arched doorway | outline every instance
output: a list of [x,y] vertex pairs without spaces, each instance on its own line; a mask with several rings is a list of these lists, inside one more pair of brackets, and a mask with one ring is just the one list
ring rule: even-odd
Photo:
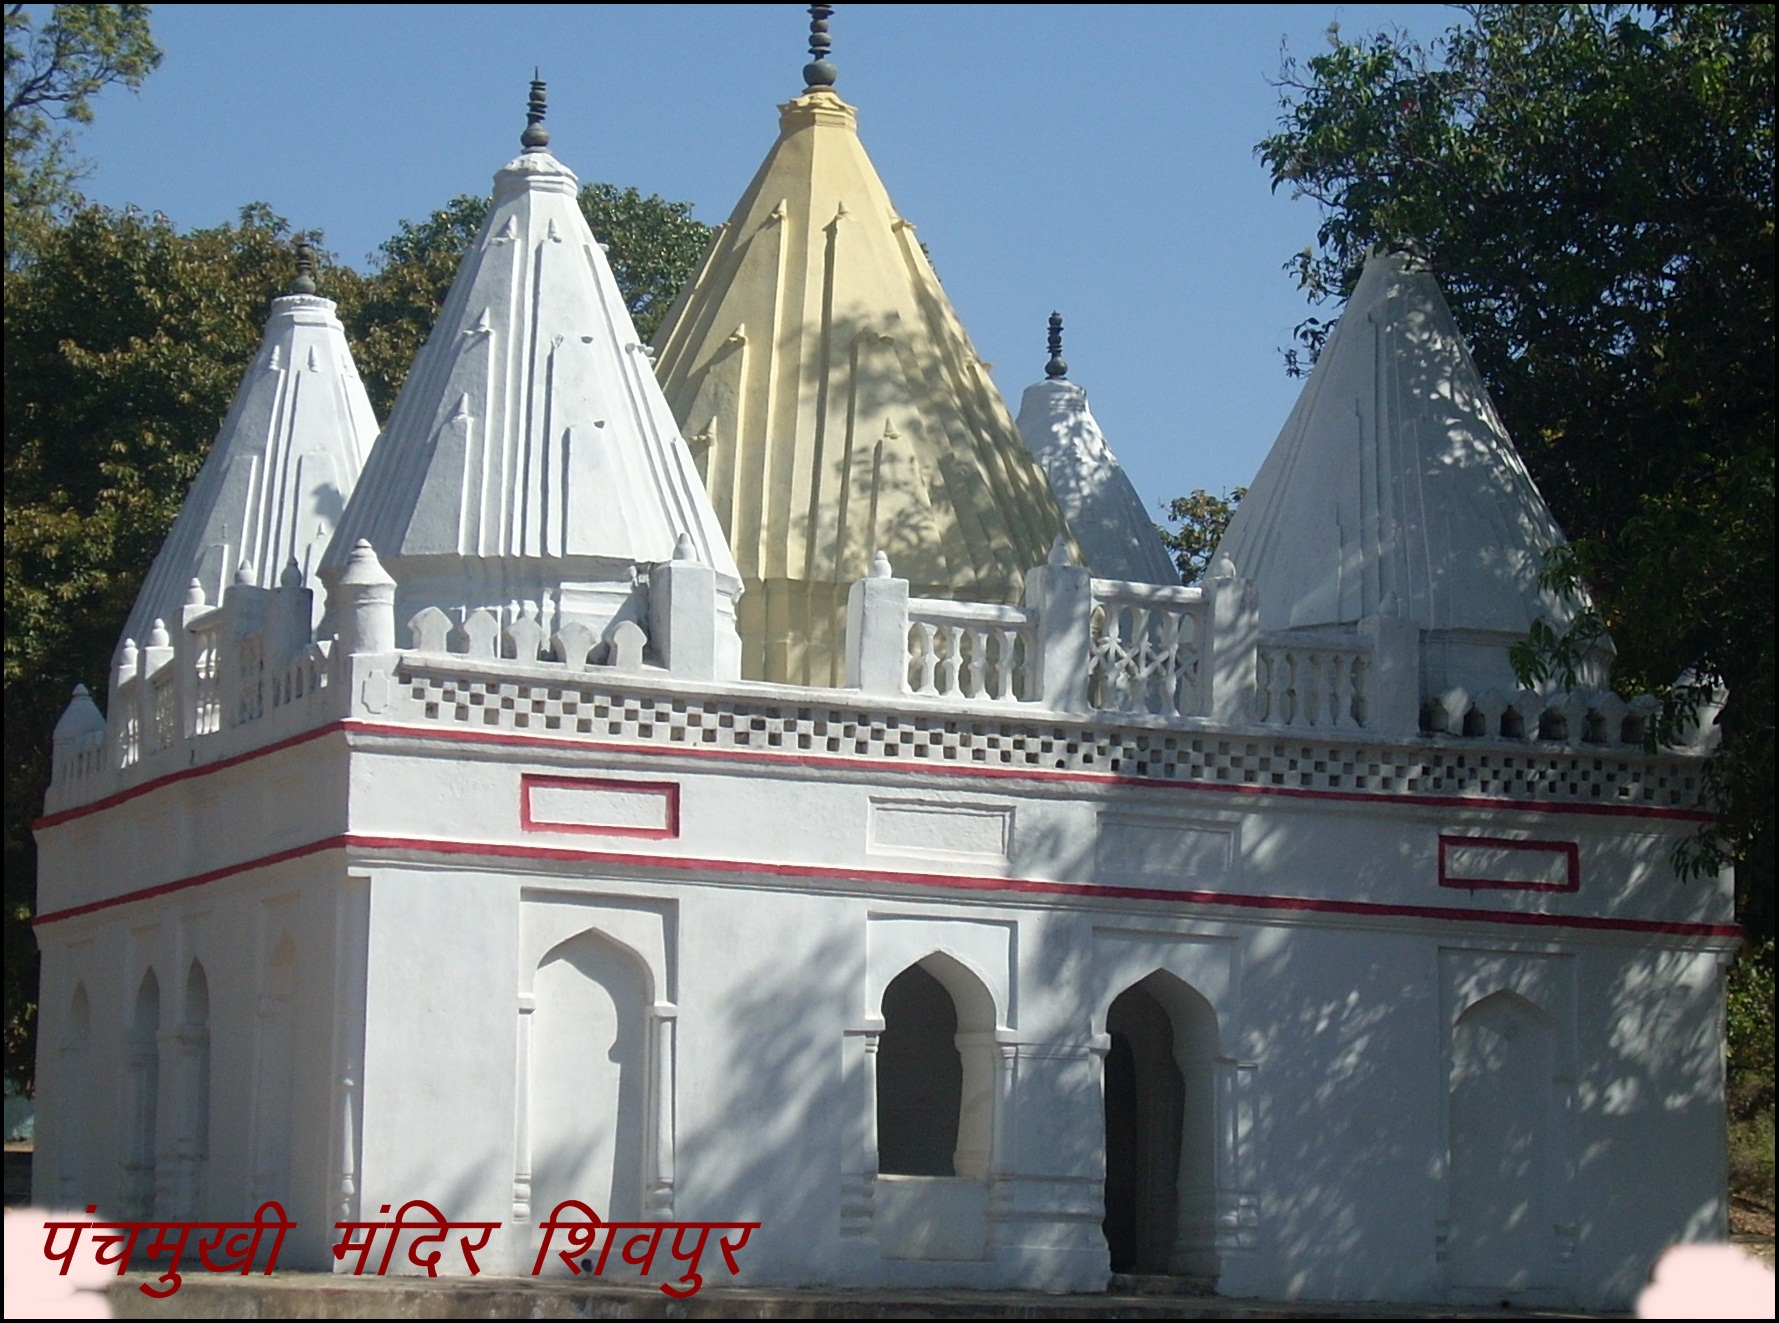
[[1466,1010],[1453,1029],[1449,1106],[1450,1140],[1450,1227],[1447,1253],[1453,1287],[1492,1292],[1524,1290],[1544,1285],[1552,1223],[1547,1207],[1547,1166],[1555,1043],[1550,1019],[1531,1002],[1505,990],[1484,998]]
[[884,1029],[879,1039],[877,1069],[878,1166],[883,1174],[951,1177],[958,1174],[955,1160],[963,1093],[963,1063],[956,1044],[958,1022],[954,1001],[940,981],[917,964],[902,971],[887,987],[882,998]]
[[1217,1270],[1214,1239],[1215,1189],[1214,1065],[1217,1051],[1216,1015],[1204,998],[1174,976],[1158,971],[1122,992],[1108,1009],[1106,1027],[1111,1043],[1105,1062],[1104,1087],[1106,1162],[1104,1230],[1114,1272],[1214,1277]]

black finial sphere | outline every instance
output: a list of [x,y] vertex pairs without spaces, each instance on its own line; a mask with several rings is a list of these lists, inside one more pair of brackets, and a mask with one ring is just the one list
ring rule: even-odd
[[1046,376],[1052,379],[1060,379],[1066,377],[1068,368],[1062,357],[1062,342],[1063,322],[1060,313],[1053,311],[1049,318],[1048,343],[1049,358],[1045,368]]
[[807,7],[810,15],[810,32],[808,48],[812,61],[802,69],[806,87],[833,87],[837,79],[837,68],[828,57],[831,53],[832,41],[828,31],[828,25],[834,6],[830,4],[812,4]]
[[546,85],[534,69],[534,77],[531,82],[527,114],[527,124],[521,135],[521,144],[528,151],[540,151],[546,148],[550,140],[550,134],[543,124],[547,108]]
[[306,239],[299,239],[295,246],[295,256],[296,274],[289,288],[290,294],[311,295],[316,293],[317,287],[313,277],[315,266],[313,245]]

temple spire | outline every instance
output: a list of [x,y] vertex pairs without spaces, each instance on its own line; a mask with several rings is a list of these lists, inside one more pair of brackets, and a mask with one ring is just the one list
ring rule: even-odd
[[828,30],[829,20],[834,8],[832,4],[812,4],[807,7],[810,15],[810,31],[808,47],[811,60],[802,70],[807,89],[832,88],[837,80],[837,68],[829,58],[832,42]]
[[[579,178],[544,145],[544,83],[533,84],[523,152],[495,173],[489,213],[464,256],[426,344],[417,357],[319,571],[331,590],[360,539],[367,540],[396,584],[396,619],[404,625],[430,609],[460,623],[480,611],[500,620],[535,619],[548,638],[561,629],[604,648],[620,624],[651,620],[652,568],[671,562],[704,567],[715,574],[715,610],[721,618],[716,672],[735,675],[741,647],[730,622],[743,584],[692,460],[659,387],[605,253],[578,206]],[[649,627],[653,647],[665,649],[668,636]]]
[[1423,262],[1403,252],[1372,254],[1295,407],[1218,546],[1257,587],[1263,628],[1353,629],[1369,617],[1398,613],[1422,630],[1424,692],[1438,693],[1453,685],[1513,693],[1519,686],[1508,651],[1541,618],[1563,630],[1574,618],[1578,605],[1553,593],[1539,577],[1547,556],[1564,538],[1513,446],[1432,273]]
[[534,68],[534,77],[530,84],[530,92],[527,111],[527,124],[521,135],[521,144],[527,152],[540,152],[546,150],[550,141],[550,134],[543,122],[547,111],[547,100],[546,83],[540,78],[538,69]]
[[1116,458],[1089,408],[1085,389],[1067,378],[1068,366],[1062,356],[1063,321],[1060,312],[1053,312],[1048,319],[1048,356],[1044,379],[1025,389],[1016,423],[1025,444],[1048,476],[1052,492],[1079,547],[1083,563],[1101,578],[1160,584],[1178,584],[1178,571],[1160,540],[1148,510]]
[[808,88],[780,109],[778,141],[715,239],[702,268],[656,333],[657,374],[684,433],[696,439],[702,473],[748,590],[740,603],[744,675],[789,684],[842,684],[848,593],[883,550],[916,596],[1009,603],[1022,601],[1025,572],[1040,564],[1064,523],[1042,471],[1024,447],[1005,404],[931,268],[913,225],[898,212],[858,138],[855,111],[828,85],[826,6],[814,6]]
[[1067,376],[1068,366],[1062,355],[1062,342],[1063,322],[1060,312],[1053,311],[1049,318],[1048,337],[1048,345],[1049,357],[1045,367],[1046,378],[1059,379]]
[[[293,561],[301,568],[315,563],[327,545],[342,505],[350,498],[379,428],[333,302],[316,295],[314,248],[308,240],[295,243],[295,274],[285,293],[272,299],[258,354],[243,375],[233,403],[163,545],[144,580],[121,637],[147,639],[156,618],[176,629],[187,606],[221,604],[233,584],[270,590],[280,584],[281,571]],[[196,602],[191,594],[194,579],[202,590]]]

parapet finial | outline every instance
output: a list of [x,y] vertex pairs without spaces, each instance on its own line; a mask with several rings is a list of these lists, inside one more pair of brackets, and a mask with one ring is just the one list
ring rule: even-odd
[[314,278],[315,263],[313,246],[307,238],[297,240],[295,247],[295,260],[296,274],[289,287],[289,293],[300,295],[313,295],[318,291]]
[[804,67],[803,75],[807,88],[829,88],[835,85],[837,78],[837,68],[829,58],[832,42],[828,32],[829,20],[834,8],[832,4],[812,4],[807,7],[811,18],[808,50],[812,61]]
[[1065,378],[1068,370],[1067,364],[1062,357],[1062,344],[1063,322],[1060,312],[1053,311],[1048,320],[1048,347],[1049,357],[1045,368],[1046,378],[1057,379]]
[[539,71],[534,67],[534,75],[531,81],[527,112],[527,124],[521,135],[521,143],[527,152],[546,150],[550,140],[550,134],[543,124],[547,109],[546,85],[539,75]]

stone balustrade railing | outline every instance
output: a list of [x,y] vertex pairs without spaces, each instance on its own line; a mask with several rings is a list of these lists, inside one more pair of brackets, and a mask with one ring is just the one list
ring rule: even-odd
[[[1216,727],[1360,735],[1395,741],[1432,737],[1642,748],[1658,708],[1656,700],[1582,689],[1553,695],[1453,688],[1429,697],[1421,692],[1423,639],[1416,625],[1393,614],[1368,618],[1353,633],[1261,632],[1255,589],[1224,562],[1202,589],[1101,580],[1069,562],[1060,544],[1047,563],[1029,572],[1021,606],[916,598],[882,555],[849,595],[846,684],[863,695],[1104,719],[1135,725],[1198,723]],[[349,714],[358,658],[389,660],[398,650],[392,580],[362,543],[333,589],[338,638],[313,639],[313,595],[293,565],[275,590],[237,581],[220,607],[207,604],[195,582],[175,628],[158,621],[144,646],[126,640],[111,674],[107,719],[81,687],[56,728],[51,803],[75,802],[106,790],[98,778],[188,765],[201,759],[192,741],[220,741],[206,759]],[[457,621],[434,607],[408,621],[409,649],[418,654],[457,654],[493,671],[505,664],[560,666],[565,674],[595,667],[705,681],[718,679],[711,570],[679,558],[653,567],[643,614],[614,624],[601,638],[572,621],[548,632],[531,605],[471,611]]]
[[1373,667],[1373,647],[1351,637],[1288,634],[1266,636],[1259,649],[1255,717],[1263,725],[1324,730],[1368,728],[1370,703],[1369,684]]
[[1131,713],[1169,718],[1204,715],[1204,687],[1201,682],[1201,657],[1209,632],[1209,605],[1201,589],[1093,579],[1088,666],[1088,704],[1094,711]]
[[1029,665],[1033,634],[1032,614],[1022,608],[934,599],[909,599],[907,644],[908,692],[935,697],[1004,702],[1024,701],[1028,695]]

